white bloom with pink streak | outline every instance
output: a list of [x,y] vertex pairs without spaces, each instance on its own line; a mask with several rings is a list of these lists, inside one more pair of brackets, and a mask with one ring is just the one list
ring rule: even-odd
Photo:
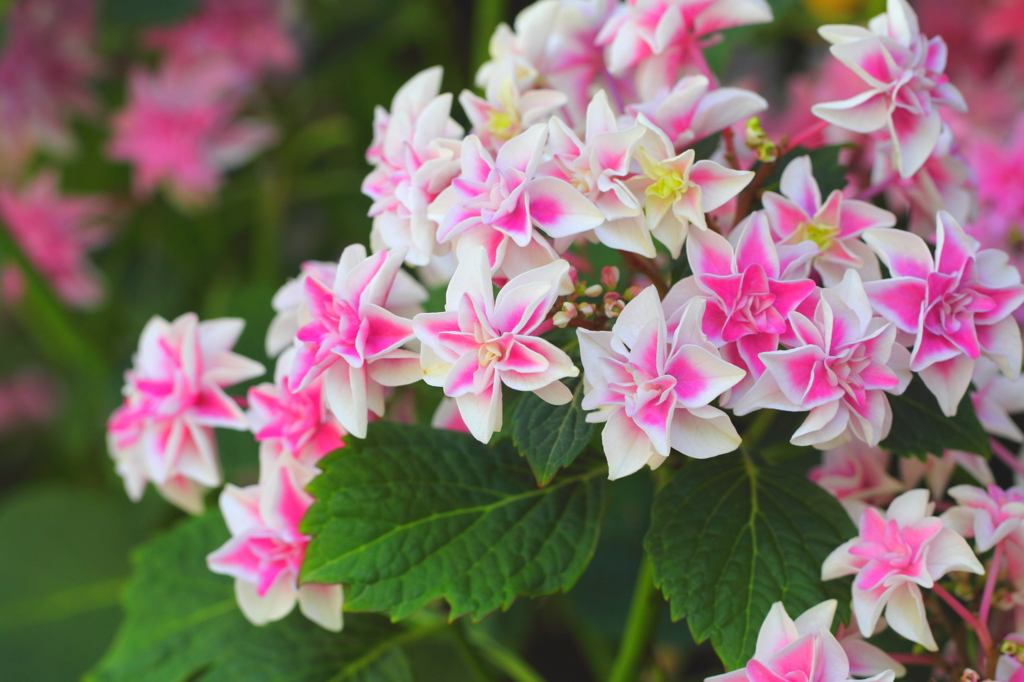
[[531,391],[553,405],[563,404],[572,400],[572,392],[559,380],[578,375],[579,371],[566,353],[547,341],[536,336],[558,294],[559,287],[568,274],[569,264],[561,260],[517,276],[504,285],[495,299],[485,251],[478,248],[467,254],[460,263],[448,287],[444,312],[418,314],[413,321],[416,336],[421,342],[421,357],[426,383],[443,387],[446,396],[454,398],[466,426],[476,439],[486,443],[502,426],[502,384],[516,391]]
[[382,251],[367,258],[363,245],[350,245],[342,255],[331,287],[310,276],[304,279],[304,318],[296,337],[297,353],[291,369],[289,388],[301,391],[318,377],[323,376],[323,389],[330,409],[346,431],[358,438],[365,438],[369,412],[384,416],[384,388],[410,384],[422,378],[417,354],[400,348],[414,338],[411,320],[399,316],[385,308],[404,257],[404,250]]
[[854,523],[858,523],[863,512],[869,506],[885,506],[895,494],[903,491],[905,487],[899,480],[889,475],[888,468],[891,458],[889,453],[877,447],[873,447],[858,441],[853,441],[823,453],[822,463],[808,471],[808,478],[832,494],[848,512]]
[[766,682],[770,680],[806,680],[810,682],[853,682],[855,659],[861,672],[866,668],[873,671],[868,682],[892,682],[896,674],[893,668],[878,668],[878,664],[890,662],[905,674],[903,668],[880,650],[863,642],[850,653],[830,631],[837,607],[836,600],[828,600],[808,609],[794,621],[788,614],[782,602],[774,603],[760,628],[753,657],[744,668],[707,678],[705,682]]
[[293,610],[296,602],[306,617],[328,630],[341,631],[343,623],[342,611],[343,597],[342,586],[311,583],[299,584],[298,577],[310,537],[299,532],[299,524],[314,499],[303,489],[317,474],[285,454],[273,462],[261,462],[261,484],[241,488],[228,484],[220,496],[220,507],[232,537],[226,544],[206,557],[211,572],[235,577],[235,594],[242,613],[256,626],[281,619]]
[[887,0],[887,11],[871,20],[868,28],[848,25],[821,26],[819,33],[832,44],[831,53],[864,80],[870,89],[847,100],[814,105],[812,112],[825,121],[858,133],[884,132],[891,139],[893,164],[903,178],[910,177],[920,169],[936,147],[942,127],[938,105],[947,105],[959,111],[966,111],[966,104],[961,94],[945,75],[947,48],[941,37],[927,38],[920,33],[917,16],[906,0]]
[[259,376],[265,371],[262,365],[231,352],[244,327],[243,320],[226,318],[200,322],[194,313],[186,313],[170,323],[159,317],[152,318],[143,329],[132,369],[126,372],[125,401],[110,417],[107,430],[108,448],[131,500],[139,500],[150,480],[167,500],[191,513],[198,514],[203,510],[203,495],[207,489],[221,485],[222,479],[213,427],[248,430],[245,414],[222,389]]
[[605,422],[601,438],[609,465],[609,479],[617,479],[635,472],[647,464],[654,468],[663,463],[672,449],[691,457],[705,459],[732,451],[742,442],[728,415],[709,403],[744,379],[744,370],[724,361],[701,329],[706,303],[702,298],[692,301],[684,311],[674,333],[669,335],[663,309],[654,287],[649,287],[627,304],[610,332],[577,330],[584,369],[585,391],[582,408],[595,411],[587,415],[587,422]]
[[929,589],[947,572],[960,571],[984,574],[984,569],[965,540],[933,515],[934,503],[929,502],[929,492],[922,489],[914,489],[899,496],[890,504],[884,516],[875,508],[867,508],[861,518],[858,537],[846,542],[831,553],[822,566],[822,581],[856,574],[853,586],[853,608],[863,636],[871,636],[884,609],[886,621],[900,635],[933,651],[938,649],[926,617],[921,588]]
[[997,365],[986,357],[980,357],[976,362],[972,378],[975,389],[970,395],[974,409],[980,423],[989,434],[997,436],[1019,443],[1024,442],[1024,433],[1010,415],[1024,413],[1024,376],[1012,380],[1001,374]]
[[891,229],[875,229],[865,232],[864,239],[880,255],[892,278],[865,284],[868,295],[874,308],[903,332],[916,336],[910,364],[938,400],[945,415],[953,417],[970,383],[976,360],[983,355],[991,359],[1008,378],[1015,379],[1020,375],[1022,356],[1021,331],[1011,314],[1024,302],[1024,289],[1019,272],[1009,264],[1007,254],[996,250],[977,250],[974,242],[947,212],[939,212],[937,219],[936,251],[934,258],[923,239],[910,233]]
[[812,263],[826,287],[838,284],[849,269],[856,269],[864,282],[882,278],[877,258],[859,238],[866,230],[872,228],[893,227],[896,223],[896,216],[867,202],[845,198],[841,190],[834,190],[823,202],[819,185],[813,174],[812,164],[809,156],[802,156],[790,162],[782,174],[780,188],[782,194],[766,191],[762,196],[765,211],[780,245],[788,247],[809,243],[816,247],[817,253],[800,274],[809,275]]
[[517,83],[512,64],[504,63],[489,81],[483,98],[466,89],[459,95],[459,101],[472,126],[471,133],[478,138],[485,148],[496,152],[508,141],[532,127],[545,121],[568,102],[564,93],[549,89],[532,89],[521,91]]
[[766,370],[751,389],[736,405],[735,411],[739,416],[763,408],[802,412],[809,411],[809,415],[790,440],[793,444],[829,449],[855,438],[870,445],[877,445],[889,432],[892,420],[891,408],[885,393],[901,394],[910,383],[909,353],[896,342],[896,327],[873,315],[864,287],[855,271],[849,270],[839,286],[823,290],[811,318],[797,311],[789,316],[794,345],[792,349],[759,354]]
[[1018,545],[1020,551],[1024,552],[1024,488],[1015,486],[1004,490],[993,483],[984,488],[968,485],[958,485],[949,489],[949,494],[958,504],[944,513],[942,518],[946,525],[965,537],[974,537],[977,552],[985,552],[992,549],[998,544],[1008,540]]

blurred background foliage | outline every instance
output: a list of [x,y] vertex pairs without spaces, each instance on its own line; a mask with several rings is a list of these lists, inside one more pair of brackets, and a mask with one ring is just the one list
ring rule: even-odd
[[[197,0],[103,0],[98,38],[105,66],[94,86],[102,111],[73,121],[78,150],[70,159],[36,158],[33,165],[60,167],[63,191],[113,195],[119,212],[115,230],[106,246],[92,254],[109,291],[103,306],[89,313],[68,310],[30,268],[26,296],[15,305],[0,304],[0,379],[29,370],[47,375],[57,396],[56,410],[32,423],[0,426],[0,682],[58,682],[78,679],[105,651],[121,617],[116,599],[129,571],[129,550],[181,516],[150,490],[138,506],[128,502],[108,457],[103,435],[106,418],[119,401],[119,390],[142,326],[154,314],[170,319],[190,310],[205,318],[237,316],[248,322],[237,351],[271,366],[262,347],[274,291],[308,259],[333,260],[347,244],[368,240],[370,200],[360,193],[375,104],[386,105],[406,79],[432,64],[444,65],[444,89],[456,93],[472,85],[472,75],[486,55],[487,40],[498,21],[509,21],[528,3],[521,0],[295,0],[292,9],[304,64],[298,73],[268,80],[248,106],[279,129],[277,144],[231,175],[212,205],[185,211],[159,195],[142,202],[132,197],[130,168],[106,158],[109,113],[124,105],[126,69],[155,59],[139,42],[140,30],[181,21],[197,9]],[[612,505],[595,559],[573,593],[525,603],[483,621],[493,636],[515,646],[551,680],[588,680],[608,671],[587,669],[608,665],[627,612],[652,492],[648,477],[631,477],[615,483]],[[708,52],[711,64],[726,84],[752,76],[772,103],[780,101],[785,75],[803,69],[825,50],[813,31],[823,21],[860,21],[880,11],[884,0],[773,0],[775,24],[736,30]],[[662,670],[681,680],[700,679],[718,663],[709,647],[695,647],[685,627],[669,623],[666,606],[657,651]],[[408,652],[421,682],[471,680],[454,638],[449,646],[432,643],[411,647]],[[248,433],[219,432],[226,479],[240,485],[255,481],[257,446]],[[25,264],[6,232],[0,229],[0,256]]]

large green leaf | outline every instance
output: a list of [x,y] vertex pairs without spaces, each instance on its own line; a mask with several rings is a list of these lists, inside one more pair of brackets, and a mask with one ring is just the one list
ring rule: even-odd
[[581,408],[583,393],[583,380],[577,379],[567,383],[574,392],[574,399],[565,405],[553,406],[531,393],[524,395],[517,405],[513,415],[512,437],[517,448],[526,458],[540,486],[547,486],[560,469],[571,464],[589,443],[599,425],[585,422],[586,413]]
[[782,601],[793,616],[830,597],[848,603],[850,586],[841,581],[821,582],[820,567],[829,552],[857,533],[845,511],[832,496],[803,477],[779,467],[757,464],[749,454],[736,453],[707,460],[690,461],[656,497],[645,545],[654,569],[655,581],[671,602],[672,619],[686,618],[697,642],[709,637],[726,666],[732,670],[743,665],[753,653],[758,631],[773,602]]
[[943,414],[935,398],[920,378],[915,377],[904,394],[897,396],[888,396],[893,414],[892,428],[888,437],[881,443],[881,447],[901,456],[913,456],[923,459],[929,454],[941,455],[945,450],[959,450],[978,454],[987,457],[991,456],[989,439],[978,419],[969,396],[965,395],[960,403],[956,416],[950,418]]
[[605,507],[605,467],[594,461],[577,461],[554,484],[539,490],[529,467],[511,447],[488,447],[466,434],[381,422],[370,425],[366,440],[355,440],[320,463],[324,471],[308,488],[318,500],[306,515],[302,529],[313,536],[302,571],[305,581],[348,584],[346,607],[354,611],[388,611],[397,621],[441,596],[450,601],[452,618],[468,613],[478,619],[499,607],[507,608],[517,596],[536,597],[571,588],[593,555]]
[[286,679],[293,682],[333,680],[337,682],[410,682],[408,667],[398,646],[410,634],[372,615],[347,618],[343,633],[331,633],[308,621],[296,611],[284,620],[262,627],[252,626],[242,615],[236,603],[231,579],[208,571],[204,557],[227,539],[228,533],[218,512],[211,512],[202,517],[181,522],[174,530],[140,548],[134,556],[135,572],[123,600],[127,617],[110,651],[87,679],[91,682],[164,682],[245,680],[255,682]]

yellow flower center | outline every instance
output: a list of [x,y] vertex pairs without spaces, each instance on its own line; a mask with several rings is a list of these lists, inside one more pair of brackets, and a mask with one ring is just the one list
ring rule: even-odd
[[839,232],[838,228],[811,223],[803,223],[800,227],[804,240],[808,240],[812,241],[818,246],[821,251],[827,251],[832,245],[835,237]]
[[486,367],[501,359],[504,354],[504,348],[496,340],[482,345],[478,348],[478,362],[481,367]]
[[646,193],[649,196],[656,196],[664,199],[684,193],[687,183],[678,171],[670,171],[661,175],[654,184],[647,188]]
[[489,128],[494,136],[504,141],[511,139],[515,134],[518,128],[518,124],[512,117],[505,113],[496,111],[491,114],[489,122]]

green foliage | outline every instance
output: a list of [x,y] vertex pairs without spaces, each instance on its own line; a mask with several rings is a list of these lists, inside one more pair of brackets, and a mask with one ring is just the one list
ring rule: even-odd
[[469,613],[475,620],[500,607],[507,609],[517,596],[537,597],[571,588],[593,555],[605,506],[605,468],[592,461],[576,462],[552,485],[538,490],[530,467],[511,448],[485,446],[468,435],[420,427],[378,422],[370,425],[365,441],[349,440],[347,446],[320,462],[324,472],[308,488],[317,500],[304,519],[303,531],[313,536],[303,567],[303,580],[350,585],[345,606],[352,611],[388,611],[394,620],[406,617],[433,600],[443,597],[451,604],[451,618]]
[[572,402],[559,406],[552,406],[532,393],[524,396],[517,405],[513,415],[512,437],[517,448],[526,458],[536,478],[537,484],[542,487],[548,485],[561,468],[571,465],[591,440],[600,425],[585,422],[586,413],[580,407],[583,395],[583,379],[576,379],[565,383],[573,390],[574,396]]
[[102,0],[101,11],[105,21],[114,25],[126,25],[134,27],[169,24],[182,20],[197,9],[199,5],[199,0]]
[[821,582],[819,570],[824,559],[835,547],[856,534],[856,529],[836,499],[805,478],[779,467],[759,464],[747,453],[735,453],[706,460],[690,461],[656,497],[645,545],[653,567],[655,581],[670,601],[673,620],[685,618],[696,641],[709,638],[728,669],[741,668],[753,653],[758,631],[773,602],[782,601],[793,616],[830,597],[848,603],[849,585],[841,581]]
[[929,454],[939,455],[946,450],[959,450],[991,457],[989,439],[977,417],[969,395],[965,395],[960,403],[956,416],[949,418],[943,414],[935,398],[920,378],[915,377],[903,395],[888,397],[893,413],[893,427],[888,437],[881,443],[882,447],[898,455],[923,459]]
[[814,176],[818,183],[823,200],[833,191],[842,189],[847,185],[846,174],[846,168],[839,161],[839,154],[845,145],[831,145],[816,148],[812,150],[799,146],[788,152],[778,160],[772,173],[763,183],[762,188],[766,190],[779,191],[782,174],[789,162],[799,157],[806,155],[810,156]]
[[374,616],[349,617],[341,634],[330,633],[302,617],[296,609],[287,619],[261,627],[252,626],[239,612],[230,578],[209,572],[204,557],[229,538],[219,513],[212,512],[180,523],[173,530],[142,547],[134,556],[134,575],[124,595],[125,621],[110,651],[87,678],[88,682],[167,682],[185,680],[220,682],[242,679],[253,682],[276,680],[320,682],[329,679],[339,682],[408,682],[412,680],[406,660],[397,645],[412,635]]

